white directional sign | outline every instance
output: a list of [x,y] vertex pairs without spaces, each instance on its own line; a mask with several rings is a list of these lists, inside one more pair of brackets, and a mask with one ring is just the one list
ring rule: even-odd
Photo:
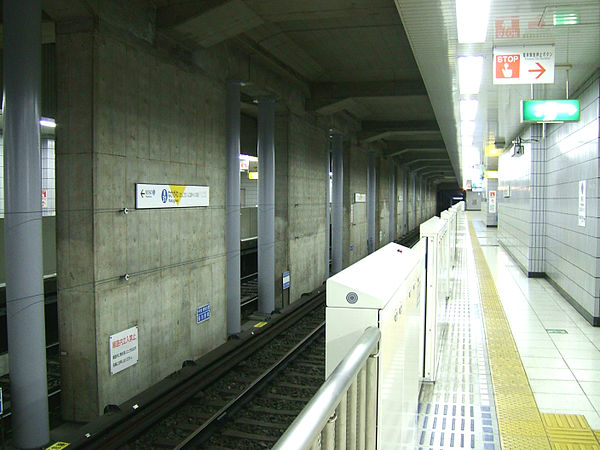
[[154,184],[136,184],[136,209],[167,208],[204,207],[209,205],[209,186],[170,185]]
[[549,84],[554,83],[555,55],[555,50],[554,45],[537,45],[535,46],[501,47],[494,47],[494,84]]

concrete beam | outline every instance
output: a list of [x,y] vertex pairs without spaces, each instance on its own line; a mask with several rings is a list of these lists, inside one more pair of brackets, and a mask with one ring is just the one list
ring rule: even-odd
[[362,82],[318,83],[310,84],[311,98],[307,100],[306,106],[307,110],[318,112],[322,114],[331,114],[343,108],[345,100],[358,97],[367,98],[393,97],[412,96],[426,96],[427,94],[424,84],[419,80],[411,80],[407,81]]
[[232,0],[205,0],[201,2],[194,0],[189,0],[171,4],[157,8],[156,17],[156,24],[158,28],[168,28],[177,26],[191,19],[202,15],[211,10],[221,6]]
[[404,155],[410,153],[420,154],[424,152],[437,153],[446,153],[446,148],[444,142],[441,140],[417,140],[415,141],[406,141],[399,143],[389,144],[387,152],[384,153],[386,157],[391,157]]
[[399,135],[408,134],[413,135],[424,134],[439,133],[439,128],[436,121],[422,121],[417,120],[413,121],[362,121],[362,130],[359,134],[359,140],[366,142],[371,142],[386,138],[392,135]]

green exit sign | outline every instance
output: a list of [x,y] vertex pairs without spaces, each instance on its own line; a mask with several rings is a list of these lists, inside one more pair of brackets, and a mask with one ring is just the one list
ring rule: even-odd
[[521,102],[521,122],[553,122],[576,121],[580,121],[580,104],[579,100],[531,100]]

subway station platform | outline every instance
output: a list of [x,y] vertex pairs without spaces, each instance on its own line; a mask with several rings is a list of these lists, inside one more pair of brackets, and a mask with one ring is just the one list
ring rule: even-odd
[[472,448],[477,449],[600,449],[600,425],[600,328],[594,328],[543,278],[527,278],[497,242],[496,229],[485,227],[482,213],[470,211],[458,215],[458,255],[452,275],[452,289],[447,307],[448,327],[445,334],[437,381],[423,386],[419,402],[416,439],[418,449]]

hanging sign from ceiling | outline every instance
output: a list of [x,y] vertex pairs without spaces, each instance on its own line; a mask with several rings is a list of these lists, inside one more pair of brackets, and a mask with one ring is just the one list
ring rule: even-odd
[[554,45],[537,45],[533,46],[494,47],[494,66],[493,70],[494,78],[494,84],[549,84],[554,83],[555,55],[555,50]]
[[578,99],[568,99],[564,100],[528,100],[522,101],[521,112],[521,122],[553,122],[576,121],[580,121],[580,103]]

